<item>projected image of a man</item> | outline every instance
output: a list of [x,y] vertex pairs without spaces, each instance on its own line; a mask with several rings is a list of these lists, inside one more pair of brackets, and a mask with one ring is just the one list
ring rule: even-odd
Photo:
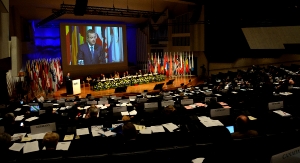
[[103,53],[102,46],[96,44],[97,35],[95,31],[91,29],[89,29],[86,33],[86,43],[83,44],[79,46],[78,51],[77,60],[78,58],[78,65],[86,65],[97,64],[101,63],[102,58],[104,54]]

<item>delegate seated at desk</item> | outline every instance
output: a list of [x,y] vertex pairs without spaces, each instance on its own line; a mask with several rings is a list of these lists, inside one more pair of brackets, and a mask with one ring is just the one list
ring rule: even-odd
[[12,145],[11,140],[11,136],[7,133],[0,133],[0,149],[1,157],[1,161],[5,162],[8,161],[6,162],[13,161],[15,159],[16,159],[14,154],[16,154],[9,150],[9,147]]
[[232,138],[237,139],[248,138],[256,136],[258,136],[258,132],[254,130],[251,130],[249,127],[249,121],[248,117],[244,115],[241,115],[237,117],[236,121],[235,132],[231,134]]

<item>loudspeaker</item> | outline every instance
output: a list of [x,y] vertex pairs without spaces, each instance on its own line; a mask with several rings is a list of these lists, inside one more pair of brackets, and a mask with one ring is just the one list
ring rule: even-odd
[[196,7],[193,12],[191,17],[190,20],[191,23],[195,23],[199,20],[201,13],[202,9],[202,5],[198,4],[197,6],[196,4]]
[[76,2],[74,10],[74,15],[79,16],[83,16],[86,12],[86,11],[88,0],[76,0]]

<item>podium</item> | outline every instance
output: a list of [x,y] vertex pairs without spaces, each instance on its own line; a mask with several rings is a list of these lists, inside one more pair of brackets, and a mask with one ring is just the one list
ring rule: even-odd
[[78,79],[74,80],[70,80],[66,81],[66,91],[67,95],[74,95],[79,94],[81,93],[80,80],[81,79]]

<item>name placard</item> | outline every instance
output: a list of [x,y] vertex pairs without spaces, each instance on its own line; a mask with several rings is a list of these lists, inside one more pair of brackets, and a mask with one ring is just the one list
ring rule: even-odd
[[163,101],[161,102],[161,106],[165,106],[174,105],[174,101],[172,100],[168,100],[170,101]]
[[100,98],[100,101],[106,101],[108,99],[106,98],[102,97],[104,98]]
[[54,123],[45,123],[47,124],[42,124],[30,126],[31,132],[31,134],[43,133],[52,131],[56,131],[56,124]]
[[90,105],[97,105],[97,101],[87,101],[87,104]]
[[298,147],[293,149],[277,154],[272,156],[271,159],[271,163],[298,163],[300,160],[300,147]]
[[203,90],[207,90],[209,88],[207,87],[203,87]]
[[108,100],[101,100],[97,102],[99,103],[97,104],[108,104]]
[[144,103],[144,107],[145,109],[150,108],[158,108],[158,102],[152,102],[150,103]]
[[129,96],[129,99],[136,99],[136,96]]
[[193,100],[194,99],[182,99],[181,102],[182,105],[189,105],[194,103]]
[[123,99],[118,101],[121,103],[129,103],[130,101],[130,99]]
[[39,110],[39,115],[44,114],[46,111],[47,110]]
[[74,106],[75,104],[75,102],[65,102],[65,106]]
[[115,96],[110,96],[111,99],[115,99],[117,97]]
[[209,96],[210,95],[212,94],[212,91],[205,91],[204,94]]
[[174,98],[171,96],[164,96],[163,99],[166,100],[172,100]]
[[[209,102],[212,97],[211,97],[205,97],[205,102]],[[216,99],[217,102],[217,97],[213,97],[214,98]]]
[[137,102],[140,103],[142,103],[147,102],[147,98],[138,98]]
[[170,94],[170,92],[166,92],[162,94],[165,96],[169,96]]
[[230,114],[230,108],[220,108],[218,109],[211,109],[210,112],[211,117],[227,116],[231,115]]
[[122,106],[118,107],[113,107],[113,113],[123,112],[127,111],[127,106]]
[[268,103],[268,107],[270,111],[271,110],[282,109],[283,107],[283,101],[279,101],[277,102],[272,102]]

